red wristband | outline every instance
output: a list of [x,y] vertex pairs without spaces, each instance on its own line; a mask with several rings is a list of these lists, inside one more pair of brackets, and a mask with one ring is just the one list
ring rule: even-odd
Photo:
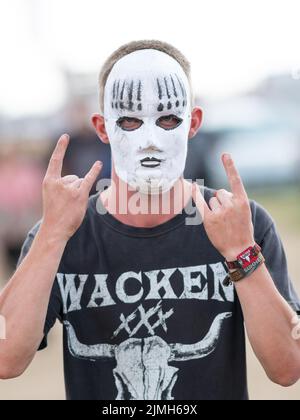
[[238,255],[235,261],[231,261],[231,262],[226,261],[226,263],[229,269],[236,269],[240,268],[244,269],[251,265],[257,260],[258,256],[261,251],[261,247],[257,244],[255,242],[255,245],[249,247],[243,251],[239,254]]

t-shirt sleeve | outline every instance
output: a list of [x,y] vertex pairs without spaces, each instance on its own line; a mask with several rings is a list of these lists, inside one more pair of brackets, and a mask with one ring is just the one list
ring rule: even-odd
[[274,220],[265,208],[264,208],[254,200],[250,200],[250,202],[252,213],[252,218],[254,226],[255,241],[261,246],[268,270],[278,290],[283,297],[300,316],[300,300],[296,292],[288,271],[288,266],[285,251]]
[[[50,330],[54,325],[58,318],[61,322],[62,316],[62,308],[59,288],[57,282],[58,281],[54,281],[49,301],[45,323],[44,328],[44,336],[38,350],[41,350],[47,347],[47,336]],[[29,251],[36,234],[40,226],[41,221],[39,221],[29,232],[22,246],[20,254],[17,263],[16,267],[18,268],[21,263]]]

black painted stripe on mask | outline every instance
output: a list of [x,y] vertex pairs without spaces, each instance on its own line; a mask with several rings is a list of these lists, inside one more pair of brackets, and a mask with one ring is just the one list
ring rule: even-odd
[[141,80],[139,80],[137,94],[137,99],[139,103],[138,103],[137,107],[138,111],[141,111],[142,109],[142,105],[141,101],[142,95],[142,84]]
[[159,79],[157,79],[158,93],[159,100],[163,99],[162,98],[162,89],[161,85],[159,81]]
[[132,101],[133,97],[133,91],[134,83],[135,82],[131,81],[128,91],[128,100],[131,101]]
[[139,81],[137,95],[137,99],[140,103],[141,99],[142,89],[142,85],[141,81]]
[[177,78],[181,91],[183,99],[184,97],[185,99],[186,95],[184,87],[182,84],[182,83],[177,74],[176,73],[176,78]]
[[167,79],[168,78],[164,77],[164,81],[166,89],[166,91],[168,99],[172,98],[171,97],[169,90]]
[[120,96],[120,100],[123,101],[124,96],[124,92],[126,83],[124,80],[122,87]]
[[113,88],[113,100],[115,100],[116,96],[116,81],[114,81]]
[[119,106],[121,110],[124,109],[124,101],[123,103],[124,94],[126,83],[126,81],[123,81],[123,82],[120,94],[119,102]]
[[161,103],[160,103],[157,109],[160,113],[161,112],[164,110],[164,105]]
[[120,81],[119,79],[117,83],[116,96],[117,101],[119,98],[119,93],[120,85]]
[[132,81],[129,88],[128,93],[129,104],[128,105],[130,111],[134,110],[133,109],[133,103],[132,98],[133,100],[133,95],[134,81]]
[[173,88],[173,92],[175,97],[177,98],[178,97],[178,93],[177,92],[175,83],[173,78],[172,75],[170,76]]

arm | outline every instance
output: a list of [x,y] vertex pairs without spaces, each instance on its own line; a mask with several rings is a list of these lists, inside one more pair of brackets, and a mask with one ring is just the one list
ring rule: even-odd
[[69,142],[68,136],[62,136],[58,142],[51,158],[43,184],[43,218],[40,227],[28,253],[0,295],[0,313],[6,320],[6,340],[0,340],[0,380],[18,376],[25,370],[32,360],[38,348],[43,336],[43,332],[50,295],[57,270],[67,242],[80,226],[85,214],[89,196],[89,192],[99,173],[101,166],[97,161],[83,180],[73,175],[61,178],[63,158]]
[[[257,357],[271,380],[284,386],[293,385],[300,377],[300,340],[296,340],[292,332],[295,327],[295,319],[296,315],[278,291],[266,266],[263,264],[248,277],[234,284],[242,307],[246,327],[250,342]],[[202,216],[205,229],[210,240],[227,261],[235,260],[237,255],[242,251],[255,243],[250,204],[241,179],[230,156],[223,154],[223,162],[231,188],[232,193],[224,190],[218,190],[216,196],[210,199],[208,206],[201,194],[199,189],[195,184],[193,191],[195,201]]]
[[265,264],[263,264],[253,273],[248,278],[236,283],[236,289],[242,308],[246,327],[249,339],[255,353],[270,379],[274,382],[284,386],[289,386],[297,382],[300,377],[300,340],[296,340],[293,336],[292,331],[295,326],[292,321],[296,317],[294,312],[278,291]]

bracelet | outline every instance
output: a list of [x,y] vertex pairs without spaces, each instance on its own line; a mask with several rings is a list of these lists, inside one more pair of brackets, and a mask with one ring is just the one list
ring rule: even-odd
[[229,261],[231,262],[226,261],[226,266],[227,264],[228,269],[235,269],[244,268],[251,264],[261,252],[261,248],[258,244],[254,243],[256,244],[252,247],[249,247],[238,255],[235,261]]
[[239,254],[236,261],[230,262],[225,261],[228,269],[228,273],[223,282],[223,286],[228,286],[233,283],[237,282],[247,277],[253,273],[257,268],[265,262],[265,259],[260,251],[262,250],[256,243],[255,246],[247,248],[246,250]]

